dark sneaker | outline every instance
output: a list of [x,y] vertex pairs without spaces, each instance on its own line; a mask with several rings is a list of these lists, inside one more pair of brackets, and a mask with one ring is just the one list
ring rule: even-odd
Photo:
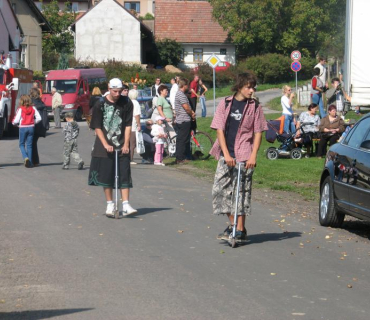
[[82,160],[79,164],[78,162],[78,170],[82,170],[84,166],[84,162]]
[[220,233],[217,237],[218,240],[227,240],[225,241],[229,240],[229,237],[232,232],[232,226],[230,225],[223,231],[225,232]]
[[236,231],[236,233],[235,237],[236,241],[241,242],[247,241],[247,234],[246,230],[244,231]]

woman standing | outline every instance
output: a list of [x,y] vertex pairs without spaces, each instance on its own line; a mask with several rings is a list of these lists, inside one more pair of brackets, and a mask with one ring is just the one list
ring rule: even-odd
[[[35,88],[31,88],[30,91],[29,95],[31,99],[32,103],[32,104],[37,110],[40,115],[42,121],[41,121],[35,125],[33,140],[32,145],[32,160],[33,166],[39,166],[40,163],[38,149],[37,145],[39,137],[46,137],[46,131],[49,129],[44,126],[44,123],[48,123],[47,114],[45,114],[46,107],[44,103],[42,101],[39,94],[39,89]],[[46,120],[42,118],[46,116]]]
[[325,152],[328,141],[330,146],[338,142],[342,133],[345,131],[344,122],[342,118],[337,115],[337,111],[336,106],[330,105],[328,108],[328,114],[326,117],[322,118],[320,124],[319,128],[321,135],[318,148],[318,152],[317,157],[321,158]]
[[90,114],[92,114],[92,109],[97,101],[103,100],[101,91],[99,87],[94,87],[90,98],[89,104]]
[[136,165],[137,163],[133,161],[134,153],[134,151],[136,147],[136,131],[141,131],[140,117],[141,113],[141,108],[139,103],[137,100],[138,95],[138,91],[134,89],[132,89],[131,91],[130,89],[128,96],[131,100],[133,104],[133,114],[132,127],[130,139],[130,164],[132,165]]
[[199,98],[202,110],[202,117],[206,117],[207,112],[206,105],[205,93],[208,91],[207,87],[204,85],[201,79],[200,78],[198,83],[199,85],[199,90],[200,98]]
[[159,98],[158,96],[157,103],[157,107],[159,116],[163,117],[168,122],[172,122],[173,118],[174,117],[172,108],[170,104],[167,100],[166,98],[168,94],[168,90],[167,86],[162,84],[158,88]]
[[[13,125],[19,125],[19,145],[20,149],[24,162],[25,167],[29,168],[33,167],[32,158],[32,144],[34,133],[34,129],[35,123],[41,122],[41,118],[36,108],[32,107],[32,103],[31,98],[27,95],[21,95],[19,103],[19,107],[17,110],[16,115],[13,121]],[[27,146],[27,149],[24,147]]]
[[282,92],[283,96],[281,97],[282,113],[285,118],[284,123],[284,130],[286,133],[290,133],[292,134],[296,132],[295,125],[295,120],[294,118],[292,106],[293,106],[294,93],[291,92],[291,87],[290,87],[286,85],[282,87]]

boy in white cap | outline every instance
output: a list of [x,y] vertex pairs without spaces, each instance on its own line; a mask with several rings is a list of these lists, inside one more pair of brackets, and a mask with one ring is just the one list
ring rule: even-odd
[[94,112],[91,121],[90,127],[96,131],[96,138],[92,153],[92,158],[90,166],[89,180],[88,185],[103,186],[107,203],[106,216],[110,217],[114,217],[114,204],[112,195],[115,181],[115,164],[114,149],[120,149],[119,162],[118,166],[119,170],[119,188],[121,189],[122,205],[122,211],[124,215],[128,215],[138,212],[129,205],[129,190],[132,186],[130,167],[129,145],[133,114],[133,105],[131,100],[126,96],[121,95],[123,87],[121,79],[114,78],[109,81],[108,87],[109,89],[109,95],[105,96],[103,101],[97,101],[94,107]]
[[164,146],[166,135],[164,131],[163,124],[163,120],[165,120],[165,118],[161,116],[157,116],[156,118],[156,122],[157,123],[152,126],[151,135],[154,136],[153,141],[155,144],[155,146],[154,165],[158,165],[165,166],[163,162],[163,158]]

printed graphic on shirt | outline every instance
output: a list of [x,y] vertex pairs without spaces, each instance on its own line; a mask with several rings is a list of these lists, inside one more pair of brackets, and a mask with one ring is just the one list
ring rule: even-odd
[[242,112],[241,114],[239,110],[234,111],[236,112],[231,112],[230,115],[233,119],[234,117],[234,120],[239,121],[240,121],[242,117]]
[[110,105],[106,103],[104,103],[103,110],[103,125],[107,133],[107,138],[112,141],[113,145],[119,148],[120,144],[118,140],[121,133],[121,125],[122,121],[119,108],[115,110],[114,105]]

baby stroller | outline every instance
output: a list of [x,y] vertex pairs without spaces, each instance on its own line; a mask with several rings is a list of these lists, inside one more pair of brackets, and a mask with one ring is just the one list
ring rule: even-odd
[[300,127],[296,131],[301,130],[301,136],[298,138],[296,138],[296,133],[293,134],[287,133],[283,131],[284,125],[284,116],[283,116],[275,120],[271,120],[267,122],[268,126],[268,130],[266,132],[266,140],[271,143],[274,143],[276,140],[282,144],[278,148],[274,147],[271,147],[266,150],[266,155],[267,159],[271,160],[275,160],[281,157],[288,157],[295,160],[299,160],[306,151],[302,150],[303,141],[309,137],[304,131],[304,126],[311,125],[314,123],[310,122],[302,123]]

